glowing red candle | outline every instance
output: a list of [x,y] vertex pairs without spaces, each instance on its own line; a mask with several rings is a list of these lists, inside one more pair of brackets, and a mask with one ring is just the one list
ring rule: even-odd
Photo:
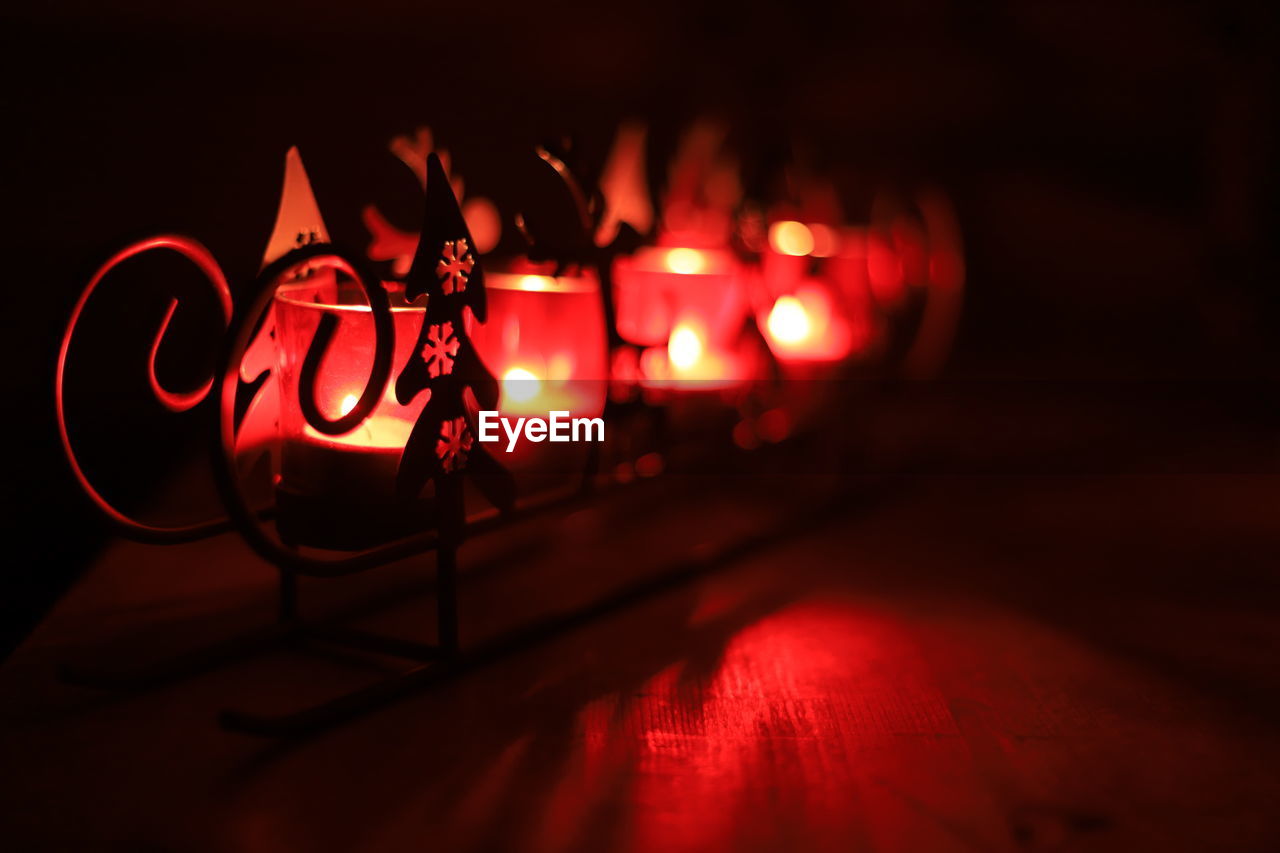
[[761,319],[761,327],[772,352],[781,362],[832,362],[844,359],[854,348],[854,334],[850,324],[837,308],[829,286],[824,281],[804,278],[792,292],[778,297]]
[[750,378],[749,362],[729,346],[715,346],[706,327],[695,314],[689,313],[678,320],[672,330],[665,347],[649,347],[642,352],[640,360],[641,384],[645,388],[691,391],[715,391],[738,386]]
[[646,386],[700,389],[726,387],[746,380],[741,361],[733,352],[743,324],[749,315],[744,284],[744,271],[734,255],[725,249],[660,246],[645,249],[628,258],[619,258],[614,267],[615,297],[619,334],[629,342],[647,347],[640,359],[641,382]]
[[[763,254],[759,286],[753,301],[758,324],[774,356],[784,364],[836,362],[865,347],[870,340],[871,324],[864,300],[853,300],[836,284],[849,265],[841,235],[829,226],[782,219],[769,227],[769,245]],[[862,264],[862,249],[857,245],[855,264]],[[820,277],[810,274],[818,266],[825,274]]]
[[598,278],[592,273],[557,277],[539,274],[489,272],[486,278],[489,318],[486,324],[472,324],[467,332],[488,369],[501,380],[499,410],[502,415],[545,415],[552,410],[567,411],[574,417],[595,417],[604,410],[608,375],[606,338]]
[[[596,418],[602,414],[608,391],[608,350],[599,281],[593,272],[552,278],[549,269],[526,264],[518,272],[487,272],[488,321],[483,324],[472,323],[467,331],[479,355],[491,373],[499,379],[498,414],[514,425],[522,418],[549,420],[553,412],[568,413],[561,418],[576,419]],[[519,474],[522,491],[530,492],[562,486],[582,475],[588,451],[587,444],[521,440],[511,443],[503,428],[491,451],[506,468]]]
[[[333,276],[321,276],[280,286],[275,294],[276,342],[280,386],[281,490],[318,499],[330,496],[349,501],[355,494],[367,501],[393,500],[396,469],[408,436],[425,402],[424,397],[405,407],[397,402],[390,382],[377,406],[365,420],[352,431],[337,436],[320,434],[305,422],[299,402],[299,377],[304,359],[324,314],[336,314],[341,318],[332,341],[316,375],[315,392],[318,407],[325,416],[333,419],[350,411],[364,387],[374,359],[375,336],[371,309],[363,302],[357,288],[337,283]],[[408,306],[398,285],[388,284],[396,340],[393,363],[403,363],[416,339],[425,305]]]
[[742,294],[739,265],[731,253],[725,250],[700,249],[680,246],[645,248],[630,257],[619,258],[614,267],[615,298],[619,334],[627,341],[644,346],[664,346],[678,320],[692,316],[704,325],[715,340],[721,340],[736,330],[735,326],[745,315],[745,304]]

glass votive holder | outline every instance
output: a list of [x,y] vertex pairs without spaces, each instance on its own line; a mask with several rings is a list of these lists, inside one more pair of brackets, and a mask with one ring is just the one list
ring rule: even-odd
[[[376,343],[373,314],[357,285],[323,274],[278,286],[273,303],[276,326],[277,380],[279,388],[280,471],[277,483],[278,529],[282,539],[312,546],[356,550],[426,528],[432,519],[430,495],[407,503],[396,498],[395,483],[399,461],[412,428],[428,397],[423,393],[404,407],[394,397],[394,378],[388,382],[375,408],[357,427],[342,435],[326,435],[309,426],[301,410],[299,382],[302,366],[322,319],[328,314],[339,320],[327,351],[316,372],[314,398],[321,413],[332,420],[347,413],[356,405],[372,369]],[[405,302],[403,284],[386,283],[394,329],[393,373],[407,361],[425,314],[425,300],[415,306]]]
[[614,295],[619,335],[628,342],[642,346],[665,346],[680,321],[695,322],[706,332],[707,342],[714,349],[724,347],[736,336],[748,314],[743,287],[741,264],[729,250],[683,247],[648,247],[631,256],[618,258],[613,269]]
[[[527,264],[517,271],[491,271],[486,273],[488,316],[486,324],[470,323],[468,332],[479,356],[499,382],[498,415],[513,424],[520,417],[549,419],[552,412],[563,412],[568,419],[594,419],[602,415],[608,393],[609,367],[608,345],[598,276],[589,270],[570,276],[551,277],[549,269]],[[536,491],[582,475],[589,446],[582,442],[554,443],[546,439],[536,444],[522,438],[508,452],[509,440],[505,434],[488,448],[498,461],[518,475],[522,491]]]

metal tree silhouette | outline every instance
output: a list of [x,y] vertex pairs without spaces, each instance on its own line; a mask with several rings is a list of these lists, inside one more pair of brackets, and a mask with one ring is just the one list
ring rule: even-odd
[[430,395],[408,439],[397,472],[397,494],[403,499],[414,499],[430,481],[435,485],[436,524],[443,542],[456,543],[461,537],[465,519],[462,477],[468,475],[484,497],[500,510],[510,510],[515,500],[515,480],[474,438],[474,424],[466,405],[465,392],[470,389],[481,409],[497,409],[498,382],[481,361],[467,335],[462,310],[469,309],[477,322],[484,322],[487,314],[483,270],[472,248],[472,239],[438,155],[428,155],[424,223],[417,249],[406,282],[406,295],[411,301],[426,293],[427,307],[415,346],[395,382],[396,399],[405,406],[423,392]]

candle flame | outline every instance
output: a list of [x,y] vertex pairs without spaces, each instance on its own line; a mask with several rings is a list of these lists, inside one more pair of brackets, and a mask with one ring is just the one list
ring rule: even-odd
[[553,286],[555,282],[553,278],[547,276],[537,275],[525,275],[520,278],[518,288],[524,291],[544,291],[549,289]]
[[787,221],[775,222],[769,229],[769,243],[777,253],[793,256],[805,256],[814,251],[815,245],[814,237],[809,227],[799,221]]
[[696,274],[704,271],[707,265],[707,260],[703,253],[695,249],[687,248],[675,248],[668,251],[665,259],[666,265],[670,271],[679,274]]
[[802,302],[794,296],[782,296],[775,302],[767,320],[768,333],[776,342],[784,344],[798,344],[808,339],[813,331],[812,324],[808,311]]
[[[870,331],[861,327],[866,318],[852,318],[838,307],[826,286],[816,280],[811,280],[791,294],[779,297],[761,323],[768,343],[774,353],[785,360],[820,361],[835,361],[848,355],[855,343],[855,322],[859,323],[858,334],[865,337]],[[860,338],[857,346],[862,346],[866,341]]]
[[523,367],[513,367],[505,372],[503,379],[503,395],[511,401],[519,403],[528,402],[540,392],[541,382],[533,373]]
[[344,398],[340,407],[340,416],[345,416],[353,410],[358,401],[358,397],[353,394],[348,394]]
[[688,325],[680,325],[673,330],[668,343],[668,355],[672,364],[679,369],[688,370],[698,363],[702,356],[704,347],[703,342],[697,331]]

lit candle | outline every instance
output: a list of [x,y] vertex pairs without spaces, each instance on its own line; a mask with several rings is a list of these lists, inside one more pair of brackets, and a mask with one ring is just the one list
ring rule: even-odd
[[661,246],[644,249],[629,257],[618,258],[613,271],[619,334],[627,341],[646,347],[640,358],[640,384],[646,387],[708,390],[734,386],[748,378],[735,351],[743,325],[749,315],[742,266],[729,250],[684,246]]
[[486,324],[472,324],[467,332],[488,369],[501,380],[498,409],[502,415],[545,415],[551,410],[565,410],[578,417],[595,417],[603,411],[607,390],[607,346],[598,280],[592,273],[557,277],[542,274],[489,272],[486,279],[490,319]]
[[[406,407],[397,403],[390,381],[372,412],[351,431],[338,435],[323,435],[305,422],[299,401],[301,367],[323,316],[336,315],[340,320],[315,377],[315,403],[328,419],[350,413],[365,385],[374,359],[375,337],[372,312],[352,284],[318,277],[279,286],[274,301],[280,406],[280,472],[277,484],[281,534],[315,544],[354,549],[408,532],[422,514],[421,506],[396,500],[396,474],[406,441],[426,401],[422,396]],[[394,363],[403,363],[414,344],[426,305],[407,305],[401,285],[387,283],[395,334]]]
[[[608,391],[608,348],[598,278],[589,270],[573,276],[551,277],[550,268],[523,263],[514,271],[486,273],[486,284],[489,318],[485,324],[469,324],[468,335],[489,371],[500,380],[498,410],[501,417],[548,417],[551,412],[567,412],[569,418],[593,418],[602,414]],[[580,474],[584,448],[578,445],[519,442],[511,452],[496,451],[502,463],[524,475],[525,488],[537,488],[548,484],[529,480],[527,473],[532,469],[560,474]]]
[[[783,219],[770,225],[768,246],[763,255],[759,290],[754,299],[757,322],[775,358],[784,365],[835,363],[863,349],[870,343],[872,327],[868,303],[860,297],[865,291],[865,251],[861,241],[852,241],[829,226]],[[849,271],[863,270],[861,280]]]
[[[315,496],[334,494],[346,496],[360,495],[362,500],[386,500],[392,498],[396,471],[413,424],[405,419],[375,412],[351,432],[337,437],[324,435],[304,424],[300,435],[287,436],[282,447],[282,479],[292,490]],[[355,395],[348,396],[354,406]]]
[[[806,279],[790,294],[779,296],[771,305],[761,324],[771,350],[781,362],[834,362],[846,358],[854,348],[854,331],[848,321],[837,310],[828,286],[817,279]],[[865,329],[859,328],[860,336],[865,334]]]
[[749,379],[748,361],[729,348],[713,346],[705,326],[696,315],[688,314],[676,322],[665,347],[649,347],[642,352],[640,360],[641,386],[646,388],[691,391],[718,391],[738,386]]
[[613,270],[615,300],[619,335],[629,342],[644,346],[665,346],[678,320],[693,317],[704,326],[711,342],[719,347],[740,330],[742,321],[747,315],[740,264],[728,250],[677,246],[644,248],[631,257],[618,257]]

